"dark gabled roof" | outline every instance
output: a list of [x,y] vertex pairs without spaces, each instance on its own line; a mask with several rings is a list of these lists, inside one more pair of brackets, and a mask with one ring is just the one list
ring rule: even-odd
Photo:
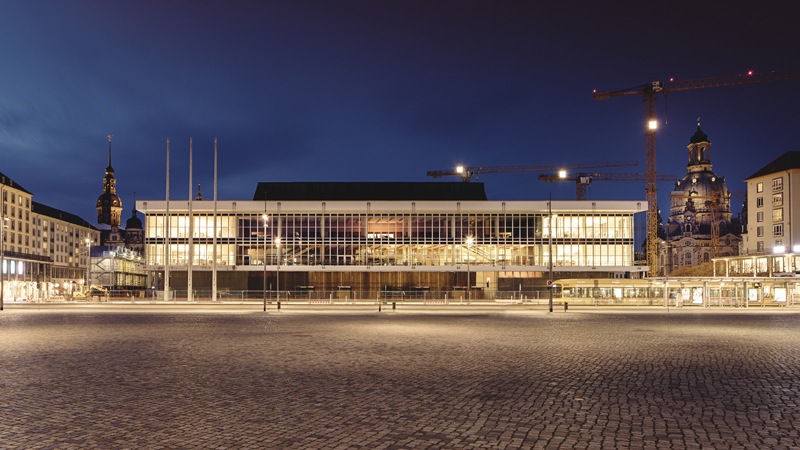
[[744,179],[744,181],[763,176],[775,173],[792,169],[800,169],[800,151],[788,151],[752,175]]
[[76,225],[85,227],[94,230],[98,230],[94,226],[77,216],[42,204],[34,201],[31,205],[31,210],[36,213],[56,219],[65,221]]
[[474,201],[487,201],[483,183],[471,182],[460,182],[270,182],[259,182],[253,198],[254,201]]
[[0,173],[0,184],[2,184],[22,191],[28,194],[33,195],[33,194],[28,191],[8,177],[6,176],[1,172]]

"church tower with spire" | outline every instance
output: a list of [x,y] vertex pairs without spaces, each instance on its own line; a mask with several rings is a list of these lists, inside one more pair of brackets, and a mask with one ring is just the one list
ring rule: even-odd
[[116,181],[114,177],[114,170],[111,165],[111,137],[114,135],[109,135],[108,166],[105,170],[106,175],[103,180],[103,193],[98,197],[96,207],[98,214],[98,224],[107,224],[113,227],[119,227],[121,223],[122,202],[116,194]]
[[[670,212],[666,227],[667,241],[659,244],[659,266],[663,276],[677,269],[688,266],[697,266],[710,261],[714,252],[712,244],[712,226],[718,226],[720,240],[717,248],[718,256],[738,256],[741,239],[741,227],[738,219],[733,217],[725,179],[713,172],[710,154],[711,144],[706,133],[701,130],[698,117],[697,128],[688,145],[688,162],[685,175],[675,184],[670,201]],[[714,197],[719,203],[718,207],[712,209],[711,202]]]

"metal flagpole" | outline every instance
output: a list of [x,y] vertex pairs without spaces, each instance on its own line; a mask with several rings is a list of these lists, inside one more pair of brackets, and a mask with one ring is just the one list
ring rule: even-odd
[[215,136],[214,153],[214,204],[213,223],[212,254],[212,301],[217,302],[217,220],[217,160],[218,162],[217,154],[217,139]]
[[164,300],[169,302],[170,296],[170,273],[169,269],[170,263],[170,248],[169,243],[170,239],[170,219],[169,202],[170,198],[169,193],[170,179],[169,172],[170,154],[169,137],[167,140],[167,151],[166,174],[166,201],[165,224],[165,233],[164,272]]
[[192,139],[190,136],[190,150],[189,173],[189,209],[188,213],[189,225],[189,246],[188,250],[187,283],[187,301],[191,302],[194,301],[193,292],[193,280],[192,273],[194,253],[193,230],[194,232],[193,221],[193,182],[192,177],[193,169],[192,165],[193,159]]

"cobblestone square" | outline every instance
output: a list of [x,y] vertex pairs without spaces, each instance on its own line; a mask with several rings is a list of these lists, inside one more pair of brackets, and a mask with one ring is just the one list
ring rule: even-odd
[[790,309],[708,310],[687,308],[668,312],[660,308],[575,308],[550,314],[539,308],[419,308],[392,312],[352,308],[261,311],[259,307],[64,306],[38,309],[30,306],[6,308],[0,315],[0,449],[144,448],[227,449],[418,449],[618,448],[699,449],[799,448],[800,315]]

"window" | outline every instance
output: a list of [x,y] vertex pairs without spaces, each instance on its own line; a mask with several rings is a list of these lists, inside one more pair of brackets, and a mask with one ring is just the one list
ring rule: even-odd
[[758,228],[757,226],[757,237],[762,237],[764,234],[764,228],[763,226],[759,226]]
[[772,218],[773,222],[779,222],[783,221],[783,219],[782,208],[778,208],[773,210],[773,213]]
[[692,263],[692,254],[687,252],[685,255],[684,260],[685,258],[685,265],[691,265]]
[[757,212],[757,222],[763,222],[764,218],[763,212]]
[[772,205],[775,206],[782,206],[783,204],[783,192],[779,193],[773,194],[773,201]]
[[777,225],[773,225],[773,236],[783,236],[783,224],[775,224]]
[[757,251],[759,252],[763,252],[764,250],[764,242],[762,241],[758,241],[757,244]]
[[758,197],[756,200],[756,207],[762,207],[763,205],[763,197]]
[[773,187],[773,191],[782,190],[782,177],[780,177],[772,180]]
[[756,192],[759,193],[763,192],[763,182],[758,182],[756,186]]

